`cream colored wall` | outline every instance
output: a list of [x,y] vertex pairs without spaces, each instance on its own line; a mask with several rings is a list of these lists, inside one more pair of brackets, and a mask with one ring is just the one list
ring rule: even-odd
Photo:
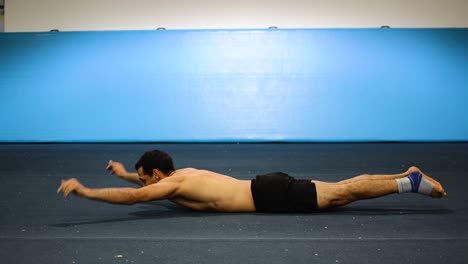
[[468,0],[303,0],[159,0],[21,0],[6,0],[5,31],[11,32],[22,31],[46,31],[57,28],[64,31],[153,29],[163,27],[170,29],[265,28],[272,26],[283,28],[330,28],[379,27],[384,24],[394,27],[468,27]]

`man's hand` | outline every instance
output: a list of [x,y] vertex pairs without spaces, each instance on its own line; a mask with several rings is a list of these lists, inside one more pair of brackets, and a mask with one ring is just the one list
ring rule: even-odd
[[62,192],[63,192],[65,198],[69,196],[69,194],[73,192],[78,195],[81,196],[85,196],[85,194],[86,188],[77,180],[73,178],[72,179],[66,180],[62,180],[61,182],[61,186],[58,188],[57,193]]
[[113,160],[110,160],[107,167],[106,166],[106,170],[110,171],[111,174],[115,174],[120,177],[124,177],[128,175],[128,173],[122,163],[111,161]]
[[125,180],[136,184],[142,186],[143,184],[139,179],[139,175],[136,173],[129,173],[121,163],[110,160],[107,167],[106,166],[106,170],[110,171],[110,174],[115,174],[120,177],[120,178]]

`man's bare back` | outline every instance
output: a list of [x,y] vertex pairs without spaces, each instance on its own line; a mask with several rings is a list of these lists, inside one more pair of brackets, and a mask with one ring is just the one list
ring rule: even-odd
[[221,174],[205,170],[201,170],[190,168],[183,169],[177,170],[172,176],[165,178],[152,186],[147,186],[150,188],[158,188],[161,183],[175,184],[177,186],[174,192],[167,198],[173,202],[178,204],[195,210],[227,212],[254,212],[255,208],[251,192],[251,180],[240,180]]

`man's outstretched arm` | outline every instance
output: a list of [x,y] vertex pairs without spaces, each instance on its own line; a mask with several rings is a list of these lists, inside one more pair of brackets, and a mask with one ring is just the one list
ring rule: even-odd
[[143,184],[139,179],[139,175],[136,173],[129,173],[125,168],[122,163],[110,160],[106,169],[107,170],[111,172],[111,174],[115,174],[121,178],[127,181],[138,185],[143,186]]
[[166,199],[172,195],[177,189],[177,184],[170,182],[161,182],[157,184],[153,184],[142,188],[104,188],[94,189],[85,187],[75,179],[71,179],[67,180],[63,180],[57,192],[63,192],[65,198],[71,193],[74,193],[82,197],[95,200],[111,203],[131,205],[135,203],[156,200]]

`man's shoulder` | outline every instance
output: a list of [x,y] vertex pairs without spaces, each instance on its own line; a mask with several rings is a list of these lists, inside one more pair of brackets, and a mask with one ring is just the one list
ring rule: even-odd
[[228,176],[215,172],[203,169],[189,168],[185,168],[177,170],[176,169],[176,173],[172,176],[188,177],[191,178],[196,178],[215,177],[224,177]]
[[202,172],[203,171],[195,168],[183,168],[181,169],[176,170],[172,177],[192,177],[198,175],[200,175]]
[[184,168],[176,170],[176,171],[175,175],[179,174],[179,175],[183,174],[186,175],[194,175],[207,174],[211,174],[215,173],[215,172],[204,169],[190,168]]
[[191,167],[187,167],[189,168],[184,168],[178,169],[177,168],[176,173],[185,172],[191,172],[200,171],[200,169],[193,168]]
[[171,176],[166,178],[166,179],[181,180],[187,178],[191,178],[205,174],[204,171],[205,170],[201,170],[193,168],[183,168],[175,171],[175,173]]

